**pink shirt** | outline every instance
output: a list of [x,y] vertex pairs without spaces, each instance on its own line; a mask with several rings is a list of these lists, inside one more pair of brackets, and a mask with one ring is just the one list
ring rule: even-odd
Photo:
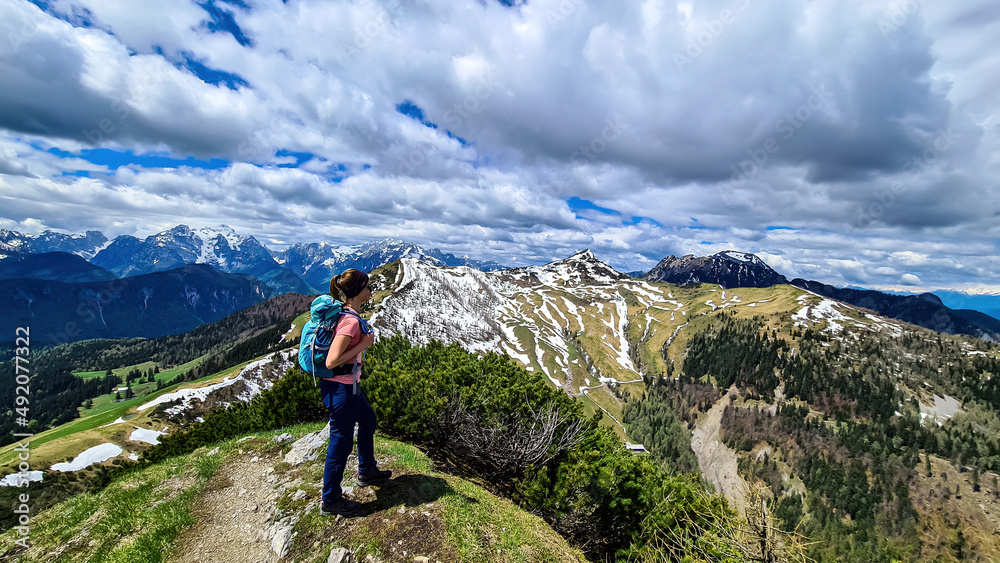
[[[336,325],[335,335],[347,335],[351,337],[347,349],[350,349],[359,344],[363,334],[359,321],[355,316],[349,313],[343,313]],[[353,374],[345,374],[332,377],[334,381],[346,384],[351,384],[355,383]],[[362,365],[362,354],[356,355],[356,362]],[[345,362],[345,365],[351,365],[351,362]]]

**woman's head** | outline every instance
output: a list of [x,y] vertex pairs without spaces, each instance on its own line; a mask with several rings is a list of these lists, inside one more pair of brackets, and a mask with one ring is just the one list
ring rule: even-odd
[[365,273],[355,269],[348,269],[341,274],[334,277],[330,283],[330,295],[345,302],[358,296],[367,288],[369,288],[369,276]]

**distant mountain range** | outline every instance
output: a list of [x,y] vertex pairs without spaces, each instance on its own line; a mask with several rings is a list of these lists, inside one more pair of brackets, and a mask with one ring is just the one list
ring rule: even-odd
[[29,235],[0,228],[0,260],[16,254],[33,254],[51,252],[64,252],[76,254],[88,260],[94,257],[97,253],[109,241],[101,231],[88,231],[84,234],[78,234],[68,235],[47,230],[40,235]]
[[[413,243],[392,238],[358,245],[335,245],[324,242],[293,245],[282,251],[271,251],[252,236],[241,235],[225,225],[214,228],[193,229],[181,225],[142,239],[124,234],[110,241],[98,230],[72,236],[48,231],[36,236],[0,229],[0,280],[19,281],[8,284],[17,295],[39,291],[38,280],[77,285],[172,271],[199,263],[225,274],[248,274],[264,283],[268,294],[327,292],[330,278],[350,267],[369,272],[400,259],[414,259],[436,266],[467,266],[485,273],[505,269],[496,262],[475,260],[421,247]],[[630,277],[675,284],[712,283],[727,289],[739,287],[767,287],[790,282],[753,254],[729,250],[709,256],[667,256],[648,272],[621,273],[608,266],[602,271],[579,270],[571,274],[580,279],[616,281]],[[938,331],[1000,340],[1000,321],[978,310],[951,309],[935,297],[900,296],[869,290],[840,289],[810,280],[796,280],[790,283],[817,293]],[[545,283],[555,280],[545,265],[509,270]],[[593,264],[596,259],[589,250],[575,255],[574,264]],[[184,331],[193,327],[182,322],[176,326]],[[962,302],[953,295],[947,295],[948,300]],[[75,302],[65,304],[73,311]],[[83,289],[70,291],[77,295]],[[562,268],[559,275],[568,275]]]
[[154,337],[185,332],[260,302],[274,295],[274,290],[251,275],[223,273],[210,266],[194,264],[168,271],[110,280],[75,283],[35,279],[0,279],[0,308],[5,312],[0,319],[0,330],[13,334],[17,327],[30,327],[31,342],[43,345],[97,338]]
[[392,238],[365,244],[349,246],[336,246],[325,243],[295,244],[284,251],[270,253],[276,262],[297,275],[318,290],[327,291],[331,278],[349,268],[353,268],[367,272],[402,258],[412,258],[440,266],[466,266],[483,271],[503,270],[504,266],[492,261],[482,261],[456,257],[436,249],[426,250],[415,244]]
[[[94,266],[112,273],[116,277],[126,277],[173,270],[189,264],[207,264],[222,272],[254,275],[277,292],[314,293],[327,290],[330,279],[349,267],[368,271],[404,257],[414,258],[442,266],[467,266],[486,271],[503,269],[499,263],[462,258],[434,249],[427,250],[413,243],[391,239],[356,245],[333,245],[325,242],[294,245],[283,251],[271,251],[251,235],[240,235],[224,224],[214,228],[192,229],[184,224],[142,239],[122,234],[110,242],[100,231],[90,231],[82,235],[67,235],[48,231],[36,236],[0,229],[0,279],[21,277],[72,282],[85,280],[77,278],[63,279],[59,277],[60,265],[77,273],[83,266],[65,256],[38,257],[39,254],[66,253],[81,257]],[[13,268],[14,262],[22,263],[18,269]],[[24,262],[29,256],[33,257],[30,262]]]
[[971,309],[982,312],[995,318],[1000,319],[1000,295],[986,294],[971,294],[954,291],[940,290],[932,292],[939,297],[946,306],[953,309]]
[[791,284],[829,298],[872,310],[883,316],[894,318],[937,331],[952,334],[964,334],[1000,342],[1000,320],[979,311],[964,309],[952,309],[944,305],[940,297],[931,293],[916,295],[895,295],[877,291],[839,288],[818,282],[801,279],[793,279]]
[[269,251],[252,236],[242,236],[226,226],[193,230],[185,225],[180,225],[169,230],[141,239],[126,235],[119,236],[97,254],[90,262],[123,277],[171,270],[190,264],[207,264],[225,273],[240,273],[253,275],[279,292],[311,293],[311,288],[303,280],[274,261]]

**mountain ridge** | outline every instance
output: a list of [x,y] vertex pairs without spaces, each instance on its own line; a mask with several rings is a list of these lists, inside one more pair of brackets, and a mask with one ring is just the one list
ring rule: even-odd
[[[371,273],[377,297],[368,312],[382,342],[391,334],[404,334],[415,342],[438,340],[480,350],[500,350],[587,405],[587,415],[608,412],[607,424],[631,438],[647,420],[659,421],[641,439],[653,456],[689,447],[686,442],[657,437],[671,420],[675,429],[709,432],[710,425],[696,416],[710,406],[717,418],[712,439],[735,452],[748,479],[759,478],[772,486],[783,523],[796,513],[787,507],[806,491],[822,501],[809,503],[808,510],[833,510],[856,535],[875,524],[864,515],[906,507],[905,500],[920,494],[912,474],[924,446],[933,472],[948,471],[951,489],[960,483],[965,497],[1000,514],[986,483],[980,493],[948,458],[966,451],[993,465],[995,440],[975,449],[965,434],[952,453],[944,437],[982,416],[975,402],[998,396],[985,373],[995,373],[996,345],[963,337],[943,337],[914,326],[888,319],[792,285],[727,289],[707,284],[676,285],[608,276],[621,275],[587,251],[541,266],[484,273],[465,267],[442,267],[407,258]],[[961,497],[936,481],[934,496],[919,497],[922,522],[930,522],[942,499]],[[883,487],[873,464],[888,457],[896,472]],[[989,532],[973,535],[970,527],[968,544],[978,551],[991,548]],[[656,394],[670,394],[671,418],[656,414]],[[624,406],[642,397],[646,417],[623,415]],[[919,538],[935,541],[946,525],[929,525]],[[859,433],[877,423],[886,425],[859,440]],[[961,524],[996,520],[992,515],[973,520],[962,515]],[[932,298],[917,298],[928,306],[936,306]],[[935,359],[953,368],[938,370]],[[797,447],[796,436],[810,436]],[[853,424],[836,426],[844,418]],[[820,477],[834,475],[829,484]]]
[[370,271],[404,257],[417,258],[441,265],[468,266],[485,271],[504,269],[500,263],[456,256],[436,249],[426,249],[414,243],[391,238],[353,245],[335,245],[328,242],[299,243],[280,251],[270,249],[251,235],[242,235],[226,225],[196,229],[181,224],[169,229],[140,238],[130,235],[121,235],[110,241],[99,231],[89,231],[85,234],[66,235],[49,231],[36,236],[0,229],[0,261],[7,257],[54,251],[68,252],[82,257],[97,266],[124,277],[174,269],[192,263],[208,264],[226,273],[244,273],[256,276],[276,290],[301,293],[325,291],[332,276],[348,268]]
[[[339,246],[324,242],[293,245],[282,251],[272,251],[251,236],[241,235],[226,225],[195,230],[183,224],[141,239],[124,234],[109,242],[98,230],[79,235],[64,235],[50,231],[35,237],[0,229],[0,248],[15,248],[12,257],[32,256],[47,245],[68,248],[80,256],[93,255],[90,263],[121,276],[169,270],[190,263],[209,264],[223,272],[252,274],[278,292],[312,293],[325,291],[331,278],[348,267],[370,272],[400,258],[417,259],[439,266],[467,266],[486,272],[505,270],[512,272],[528,272],[545,277],[551,265],[587,255],[597,259],[589,249],[545,265],[505,268],[496,262],[459,258],[436,249],[426,250],[418,245],[393,238],[350,246]],[[667,256],[640,278],[650,281],[663,281],[682,285],[690,283],[715,283],[723,288],[746,287],[765,287],[790,282],[754,254],[731,249],[708,256]],[[990,314],[993,309],[954,310],[941,303],[931,303],[941,318],[934,318],[934,312],[924,311],[929,305],[910,300],[876,309],[892,317],[910,321],[932,329],[995,339],[1000,337],[1000,326]],[[609,281],[639,273],[622,274],[604,262],[591,272],[579,271],[569,276],[596,276]],[[850,302],[850,290],[838,293]],[[51,272],[44,277],[58,279],[59,273]],[[816,285],[829,293],[833,286]],[[892,297],[879,297],[878,302],[887,302]],[[799,283],[820,284],[805,279]]]
[[154,337],[186,331],[262,301],[275,293],[271,288],[253,276],[220,272],[208,265],[191,264],[178,269],[98,282],[68,283],[53,280],[13,279],[0,280],[0,305],[6,312],[0,326],[12,333],[17,326],[32,326],[32,342],[39,345],[60,343],[93,338]]
[[824,283],[795,278],[790,284],[833,299],[872,310],[881,315],[901,320],[940,332],[951,334],[963,334],[994,341],[1000,341],[1000,321],[982,312],[971,310],[957,310],[947,307],[939,296],[932,293],[905,296],[890,294],[874,290],[861,290],[845,288],[838,288]]
[[743,287],[767,287],[788,282],[786,278],[771,268],[754,254],[728,250],[700,258],[690,254],[680,257],[671,255],[664,258],[645,275],[645,279],[652,281],[661,281],[683,285],[689,283],[716,283],[724,288]]

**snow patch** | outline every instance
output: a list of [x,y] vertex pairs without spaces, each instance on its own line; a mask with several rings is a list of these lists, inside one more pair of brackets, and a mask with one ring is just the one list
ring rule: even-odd
[[[843,330],[843,326],[839,322],[853,322],[853,319],[844,315],[837,310],[838,307],[849,307],[829,299],[823,299],[819,304],[811,306],[807,305],[794,314],[792,318],[796,326],[810,326],[810,324],[822,321],[826,321],[828,326],[825,330],[830,332],[837,333]],[[808,296],[803,295],[799,297],[799,302],[803,303],[803,298],[808,299]]]
[[64,472],[77,471],[85,468],[91,465],[99,463],[118,456],[125,451],[120,446],[110,443],[105,443],[85,450],[70,462],[65,462],[57,463],[51,466],[51,470]]
[[99,427],[102,428],[110,426],[117,424],[126,422],[124,418],[123,417],[119,417],[119,418],[112,422],[101,426]]
[[178,413],[189,408],[191,402],[196,399],[203,402],[211,392],[235,384],[238,376],[231,376],[226,378],[220,383],[203,387],[180,389],[176,391],[162,395],[138,407],[136,411],[142,411],[159,405],[177,400],[181,400],[181,404],[170,409],[170,414],[177,414],[173,412],[180,407],[183,409],[177,411]]
[[939,396],[933,394],[934,405],[928,405],[920,402],[921,420],[929,418],[941,426],[947,420],[962,411],[960,402],[953,397],[947,395]]
[[160,436],[165,435],[165,432],[158,432],[154,430],[136,427],[136,428],[130,436],[128,440],[147,443],[153,445],[157,445],[160,443],[158,439]]
[[25,486],[25,482],[41,482],[43,479],[43,471],[29,471],[25,473],[15,473],[7,475],[0,480],[0,486],[4,486],[21,487]]

